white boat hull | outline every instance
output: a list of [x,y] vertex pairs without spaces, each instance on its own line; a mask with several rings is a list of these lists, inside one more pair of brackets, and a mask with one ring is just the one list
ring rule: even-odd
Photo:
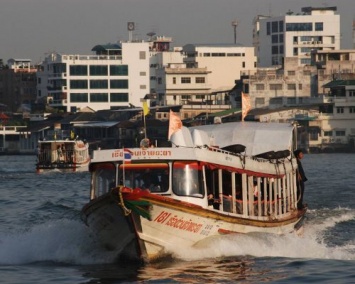
[[116,251],[118,255],[122,255],[147,261],[191,247],[198,246],[212,238],[228,234],[268,233],[273,234],[285,234],[296,232],[301,225],[305,210],[296,210],[286,218],[275,220],[270,219],[269,221],[238,217],[212,209],[207,209],[169,198],[152,194],[146,195],[141,199],[150,203],[150,221],[133,211],[128,212],[120,206],[119,194],[113,192],[92,201],[83,208],[83,219],[97,234],[101,242],[107,249]]

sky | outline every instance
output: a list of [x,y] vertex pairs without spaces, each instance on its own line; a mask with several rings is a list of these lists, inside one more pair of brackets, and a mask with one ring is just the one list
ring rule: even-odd
[[341,49],[352,49],[352,24],[355,14],[355,0],[0,0],[0,57],[6,65],[8,59],[12,58],[21,59],[31,59],[33,64],[40,63],[49,53],[54,52],[65,54],[94,54],[91,50],[94,46],[100,44],[115,43],[121,40],[128,40],[127,22],[135,22],[136,28],[133,34],[134,38],[147,40],[147,33],[154,32],[158,35],[172,37],[173,41],[172,46],[181,46],[192,43],[234,43],[234,33],[231,21],[238,20],[237,35],[237,42],[245,46],[252,46],[252,22],[255,16],[260,15],[282,16],[290,10],[296,13],[301,11],[302,7],[315,7],[336,6],[341,20]]

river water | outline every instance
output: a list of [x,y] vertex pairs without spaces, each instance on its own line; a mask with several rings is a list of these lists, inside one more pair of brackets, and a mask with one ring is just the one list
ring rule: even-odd
[[233,236],[227,235],[210,243],[210,247],[179,252],[175,257],[144,265],[137,263],[117,263],[113,255],[102,249],[80,218],[80,210],[89,198],[90,173],[68,173],[64,174],[57,172],[41,174],[35,174],[35,156],[0,156],[0,283],[38,284],[43,283],[70,284],[75,283],[260,283],[355,283],[355,154],[308,154],[302,159],[307,178],[304,201],[309,205],[303,237],[292,235],[283,236],[263,235]]

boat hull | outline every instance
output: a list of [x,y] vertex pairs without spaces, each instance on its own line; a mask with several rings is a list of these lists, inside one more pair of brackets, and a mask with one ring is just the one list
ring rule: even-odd
[[140,199],[150,203],[150,216],[149,220],[132,210],[127,214],[120,204],[117,192],[112,192],[92,201],[83,208],[83,218],[86,223],[96,234],[106,248],[117,251],[118,255],[125,255],[146,261],[152,260],[168,254],[173,254],[191,247],[201,246],[210,239],[228,234],[268,233],[275,234],[286,234],[298,231],[301,227],[302,220],[306,210],[296,210],[286,218],[276,220],[271,218],[267,221],[233,216],[230,214],[208,209],[189,203],[175,200],[170,198],[152,194],[148,194]]

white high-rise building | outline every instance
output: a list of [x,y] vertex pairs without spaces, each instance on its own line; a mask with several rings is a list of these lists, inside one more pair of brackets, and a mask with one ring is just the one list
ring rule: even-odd
[[300,13],[287,12],[285,16],[271,17],[262,17],[258,16],[254,22],[253,41],[258,59],[258,67],[267,67],[281,65],[285,57],[298,57],[298,65],[310,65],[311,50],[336,50],[340,49],[340,16],[336,13],[337,7],[303,7]]
[[122,42],[118,44],[97,45],[91,50],[97,53],[94,55],[66,55],[55,53],[48,55],[43,62],[42,70],[38,72],[37,93],[37,99],[46,98],[50,106],[66,112],[75,112],[86,107],[89,107],[94,110],[111,109],[132,105],[141,107],[141,100],[150,90],[149,67],[149,42],[136,41],[138,42]]

